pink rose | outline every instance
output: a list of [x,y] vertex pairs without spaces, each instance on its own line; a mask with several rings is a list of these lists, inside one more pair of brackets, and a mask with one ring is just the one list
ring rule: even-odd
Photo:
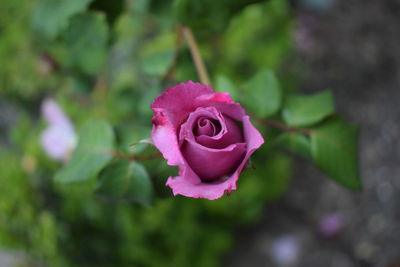
[[172,189],[174,195],[182,195],[195,198],[206,198],[212,200],[220,198],[225,192],[229,194],[232,190],[236,190],[236,183],[251,154],[264,143],[263,137],[251,123],[243,108],[232,100],[228,93],[215,92],[205,85],[189,81],[168,89],[156,98],[150,107],[154,110],[152,137],[154,144],[161,152],[169,165],[179,166],[179,177],[169,177],[166,185]]

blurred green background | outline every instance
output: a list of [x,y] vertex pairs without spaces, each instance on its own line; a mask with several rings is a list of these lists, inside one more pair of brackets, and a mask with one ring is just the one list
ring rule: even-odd
[[[192,1],[186,0],[165,1],[159,0],[1,0],[0,6],[0,102],[5,107],[0,112],[3,120],[0,137],[0,245],[5,248],[24,252],[24,258],[18,263],[25,266],[220,266],[222,257],[233,247],[234,231],[237,227],[259,221],[266,204],[284,194],[292,173],[292,159],[287,150],[313,161],[336,181],[352,188],[361,187],[358,177],[355,129],[333,115],[334,107],[331,93],[325,92],[309,97],[293,95],[303,71],[303,65],[294,59],[292,32],[294,25],[293,11],[287,1],[277,0]],[[149,107],[152,100],[166,88],[179,82],[198,79],[189,48],[177,33],[179,25],[189,26],[196,37],[213,84],[217,90],[230,92],[232,96],[260,119],[270,119],[296,127],[317,127],[311,136],[295,131],[286,133],[256,121],[268,144],[254,155],[252,163],[256,168],[243,173],[236,191],[230,196],[214,201],[171,196],[170,189],[164,186],[167,177],[176,174],[176,168],[168,167],[162,158],[133,163],[134,176],[126,178],[137,187],[129,188],[122,187],[125,164],[122,160],[108,158],[90,170],[74,166],[69,162],[56,160],[47,154],[45,145],[40,141],[47,124],[41,109],[44,99],[53,99],[62,108],[82,141],[95,136],[110,143],[111,147],[120,153],[146,155],[154,153],[155,149],[145,144],[131,145],[150,137],[152,112]],[[327,145],[326,139],[341,137],[336,145]],[[66,174],[82,173],[71,180]],[[70,162],[80,159],[77,151]],[[326,154],[334,155],[334,165]],[[351,147],[344,152],[335,148]],[[343,164],[347,165],[345,170],[337,168]]]

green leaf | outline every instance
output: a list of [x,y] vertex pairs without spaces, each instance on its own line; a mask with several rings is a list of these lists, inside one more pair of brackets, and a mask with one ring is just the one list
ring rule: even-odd
[[106,48],[108,39],[108,27],[104,15],[97,13],[91,13],[89,14],[79,14],[72,17],[69,26],[64,35],[66,45],[69,53],[67,58],[69,66],[70,65],[77,68],[84,73],[89,74],[94,74],[101,68],[105,61],[107,52]]
[[35,30],[40,33],[44,36],[48,38],[53,38],[57,36],[63,29],[67,27],[68,19],[73,15],[86,9],[87,5],[93,0],[41,0],[34,11],[32,18],[32,25]]
[[167,71],[172,62],[173,58],[174,52],[170,50],[171,51],[160,52],[152,54],[149,55],[143,58],[141,62],[142,68],[145,73],[149,75],[156,76],[160,76],[164,75]]
[[96,120],[89,120],[82,128],[79,134],[79,140],[78,145],[74,152],[70,161],[56,174],[55,179],[58,182],[65,183],[78,182],[82,182],[92,178],[97,175],[100,170],[111,160],[112,156],[114,136],[112,128],[106,121]]
[[165,74],[171,65],[173,63],[176,43],[176,37],[172,31],[164,31],[166,32],[161,32],[153,37],[146,40],[141,47],[138,52],[140,65],[144,73],[149,75],[156,76],[161,76]]
[[116,129],[118,144],[118,151],[125,153],[130,153],[137,154],[144,151],[149,145],[149,144],[142,140],[146,140],[151,132],[151,128],[145,127],[141,124],[136,124],[130,123],[128,124],[122,124],[118,125]]
[[293,133],[287,132],[278,136],[275,141],[277,145],[278,144],[282,146],[291,152],[295,153],[307,158],[311,158],[311,146],[310,141],[307,137],[300,133]]
[[256,115],[262,118],[270,116],[276,113],[279,109],[281,105],[281,89],[278,81],[275,75],[272,71],[268,70],[261,70],[248,82],[244,86],[245,90],[244,95],[244,103],[246,107]]
[[338,118],[332,118],[316,128],[311,134],[311,148],[313,160],[319,168],[336,181],[352,189],[361,189],[362,186],[359,175],[358,162],[358,131],[357,127],[346,122]]
[[234,100],[238,100],[238,93],[237,89],[230,79],[223,75],[218,75],[216,78],[215,86],[217,91],[229,93]]
[[302,95],[294,95],[288,96],[285,102],[283,113],[283,118],[288,125],[295,126],[307,126],[312,125],[322,120],[333,113],[334,113],[334,103],[332,95],[330,91],[325,91],[310,96]]
[[108,197],[128,199],[139,203],[145,205],[151,204],[153,197],[153,189],[150,178],[145,168],[140,164],[136,162],[130,162],[127,160],[116,160],[103,170],[100,175],[100,179],[97,185],[97,192]]

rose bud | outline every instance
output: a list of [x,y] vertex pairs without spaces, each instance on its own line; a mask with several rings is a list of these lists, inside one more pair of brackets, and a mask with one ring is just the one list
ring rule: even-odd
[[173,194],[196,198],[204,198],[212,200],[222,197],[224,193],[230,194],[232,190],[236,190],[236,184],[252,153],[264,143],[263,137],[251,123],[243,108],[232,100],[228,93],[215,92],[206,85],[189,81],[168,89],[156,98],[150,107],[154,110],[152,137],[154,145],[159,149],[169,165],[179,167],[179,177],[169,177],[166,184],[173,190]]

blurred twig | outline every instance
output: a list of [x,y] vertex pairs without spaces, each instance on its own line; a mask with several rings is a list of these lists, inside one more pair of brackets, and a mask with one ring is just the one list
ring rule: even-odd
[[162,157],[162,155],[161,153],[157,153],[145,155],[134,155],[126,154],[118,151],[114,151],[116,152],[113,152],[113,157],[118,158],[125,159],[133,161],[141,161],[157,159]]
[[198,74],[201,82],[204,84],[212,86],[206,69],[203,61],[195,38],[190,28],[186,27],[182,27],[183,34],[189,46],[190,51],[196,68]]
[[165,85],[168,80],[172,80],[174,72],[178,62],[179,52],[180,48],[182,44],[183,31],[183,27],[180,25],[178,25],[176,29],[176,47],[174,53],[172,62],[164,76],[162,80],[162,83]]
[[266,119],[262,119],[258,121],[262,122],[260,123],[266,124],[273,127],[289,132],[294,132],[306,134],[310,134],[312,130],[307,128],[298,128],[286,125],[278,121]]

